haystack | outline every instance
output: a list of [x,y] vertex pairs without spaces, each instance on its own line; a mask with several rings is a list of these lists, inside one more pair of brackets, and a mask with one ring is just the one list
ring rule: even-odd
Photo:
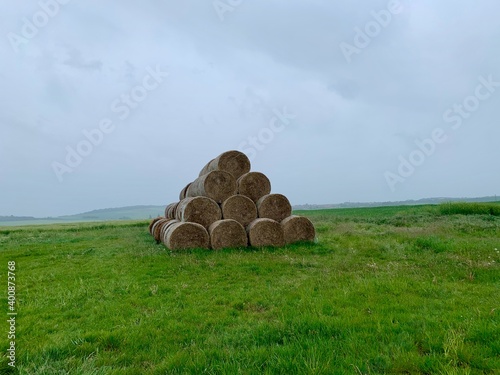
[[268,218],[280,222],[286,218],[291,215],[292,209],[291,205],[289,201],[284,195],[280,194],[269,194],[260,198],[256,203],[258,212],[258,218]]
[[278,222],[271,219],[265,218],[260,218],[255,220],[247,226],[246,230],[248,235],[250,245],[255,247],[270,246],[284,246],[285,242],[284,238],[284,234],[282,226]]
[[176,217],[176,211],[179,204],[179,202],[175,202],[168,205],[167,206],[165,209],[165,216],[166,218],[175,219]]
[[197,248],[209,248],[209,236],[207,230],[201,225],[197,223],[187,222],[177,222],[169,225],[164,234],[162,240],[166,247],[172,250],[179,250]]
[[286,218],[280,223],[283,228],[285,241],[287,245],[288,244],[301,241],[315,241],[315,230],[314,226],[311,221],[307,218],[301,216],[293,215]]
[[152,234],[157,243],[161,242],[161,230],[163,225],[168,223],[173,219],[162,218],[154,223],[152,227]]
[[249,198],[245,196],[241,195],[233,195],[224,201],[221,206],[222,214],[223,219],[231,219],[235,220],[245,227],[251,222],[257,218],[257,208],[254,202]]
[[164,240],[167,232],[170,228],[172,226],[178,223],[180,223],[180,221],[175,219],[173,219],[168,222],[162,224],[160,232],[160,241],[164,243],[166,241]]
[[185,198],[186,198],[187,190],[191,184],[192,183],[188,183],[181,191],[179,195],[179,200],[181,200]]
[[216,203],[221,203],[228,198],[236,193],[237,187],[235,178],[230,173],[223,171],[212,171],[201,176],[191,183],[187,189],[186,197],[191,197],[204,196],[213,199]]
[[237,221],[229,219],[219,220],[210,225],[208,230],[210,238],[210,245],[212,249],[232,248],[241,247],[246,247],[248,244],[247,234],[244,227]]
[[236,151],[232,150],[223,153],[206,164],[199,174],[201,176],[209,172],[218,170],[221,171],[225,171],[229,173],[236,179],[237,179],[242,175],[250,171],[251,166],[250,161],[246,155],[240,151]]
[[192,222],[200,224],[206,228],[207,228],[214,222],[221,219],[222,215],[219,205],[213,200],[209,198],[201,196],[196,197],[184,198],[178,205],[176,212],[176,219],[183,222]]
[[153,226],[156,222],[160,220],[165,219],[165,217],[163,217],[159,216],[159,217],[152,219],[152,220],[149,225],[148,228],[149,233],[152,235],[153,235]]
[[237,180],[238,194],[246,196],[256,202],[263,196],[269,194],[271,191],[271,184],[269,180],[263,173],[259,172],[250,172],[243,175]]

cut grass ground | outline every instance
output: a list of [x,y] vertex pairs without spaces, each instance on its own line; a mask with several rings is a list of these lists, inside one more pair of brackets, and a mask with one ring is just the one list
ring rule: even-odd
[[[18,315],[17,328],[17,369],[20,374],[396,374],[479,374],[500,372],[500,217],[487,214],[469,215],[443,214],[437,206],[303,211],[316,225],[319,244],[301,244],[275,249],[230,249],[216,252],[200,250],[172,253],[151,239],[145,222],[78,224],[0,229],[1,310],[7,312],[6,274],[8,261],[16,261]],[[7,323],[5,318],[0,343],[2,354],[7,350]],[[2,358],[0,373],[10,373],[6,359]]]

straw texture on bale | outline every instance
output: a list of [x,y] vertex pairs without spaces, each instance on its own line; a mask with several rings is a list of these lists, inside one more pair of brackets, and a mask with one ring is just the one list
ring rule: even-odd
[[153,226],[156,222],[160,220],[165,219],[165,217],[160,217],[159,215],[159,217],[152,219],[152,220],[149,225],[148,228],[149,233],[152,235],[153,235],[153,231],[152,230]]
[[171,221],[173,219],[169,219],[163,218],[162,219],[155,222],[152,227],[153,236],[157,243],[161,242],[161,230],[163,225]]
[[210,245],[212,249],[232,248],[239,247],[246,247],[248,243],[247,234],[244,227],[237,221],[229,219],[217,221],[210,225],[208,230],[210,238]]
[[271,184],[269,180],[263,173],[259,172],[250,172],[243,175],[237,180],[237,184],[238,194],[246,196],[256,202],[263,196],[269,194],[271,191]]
[[211,171],[219,170],[229,172],[236,180],[242,175],[250,171],[251,166],[250,161],[247,156],[243,153],[239,151],[232,150],[223,153],[214,159],[207,163],[198,176],[201,176]]
[[166,218],[175,219],[176,217],[176,211],[179,204],[179,202],[175,202],[168,205],[165,209],[165,216]]
[[288,244],[301,241],[315,241],[315,230],[314,226],[311,221],[307,218],[301,216],[293,215],[284,219],[281,223],[284,233],[285,242]]
[[180,250],[196,248],[209,248],[209,236],[207,230],[200,224],[189,222],[176,222],[169,226],[165,232],[164,231],[163,241],[166,247],[172,250]]
[[269,194],[260,198],[256,203],[258,212],[258,218],[268,218],[280,222],[286,218],[291,215],[292,209],[291,205],[289,201],[284,195],[280,194]]
[[176,219],[183,222],[192,222],[200,224],[206,228],[207,228],[214,222],[221,219],[222,215],[219,205],[213,200],[206,197],[199,196],[197,197],[184,198],[178,205],[176,213]]
[[186,198],[187,190],[191,184],[192,183],[188,183],[181,191],[179,195],[179,200],[181,200],[185,198]]
[[257,209],[255,203],[249,198],[245,196],[241,195],[233,195],[224,201],[221,206],[222,214],[223,219],[231,219],[235,220],[245,227],[251,222],[257,218]]
[[221,203],[228,198],[236,193],[237,188],[235,178],[230,173],[223,171],[213,171],[201,176],[189,185],[186,196],[191,197],[204,196],[213,199],[216,203]]
[[258,218],[248,225],[246,230],[248,235],[249,243],[250,245],[255,247],[270,246],[284,246],[285,242],[283,229],[280,223],[271,219],[263,218]]
[[165,242],[165,237],[166,233],[172,225],[181,222],[175,219],[171,219],[170,221],[166,222],[161,225],[160,233],[159,237],[161,242]]

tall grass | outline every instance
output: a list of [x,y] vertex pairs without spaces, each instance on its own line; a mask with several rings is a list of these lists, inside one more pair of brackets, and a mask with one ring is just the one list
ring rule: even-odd
[[439,210],[440,214],[445,215],[452,215],[456,214],[467,215],[487,215],[500,216],[500,204],[496,203],[479,203],[457,202],[447,202],[439,205]]

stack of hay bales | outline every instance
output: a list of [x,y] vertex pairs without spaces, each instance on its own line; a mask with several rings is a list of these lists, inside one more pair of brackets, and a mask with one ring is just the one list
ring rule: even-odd
[[182,189],[179,195],[179,201],[169,204],[165,209],[165,216],[152,219],[148,230],[158,243],[162,242],[168,249],[175,250],[194,248],[208,248],[215,249],[251,246],[257,247],[268,246],[281,246],[301,241],[313,241],[315,237],[315,228],[308,218],[292,215],[292,208],[287,198],[281,194],[271,194],[271,182],[263,173],[250,171],[251,167],[248,157],[239,151],[227,151],[212,160],[203,167],[197,178]]

